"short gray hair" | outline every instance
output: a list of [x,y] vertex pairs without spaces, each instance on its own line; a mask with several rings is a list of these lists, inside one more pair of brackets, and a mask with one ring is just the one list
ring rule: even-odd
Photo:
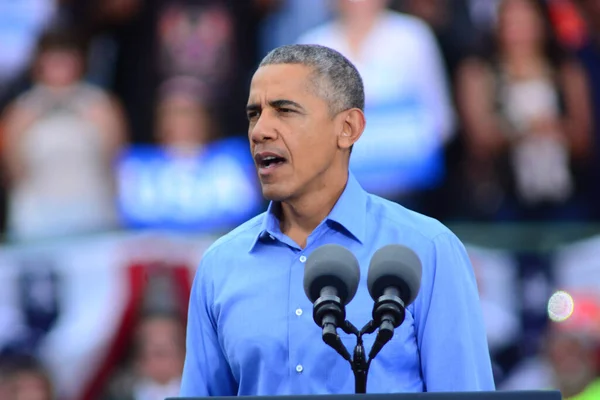
[[330,114],[334,115],[342,111],[353,108],[358,108],[364,111],[365,98],[364,93],[364,85],[361,77],[355,66],[345,57],[337,51],[324,46],[311,44],[294,44],[279,47],[268,53],[260,63],[259,68],[267,65],[288,64],[299,64],[313,68],[314,81],[313,85],[317,95],[328,102]]

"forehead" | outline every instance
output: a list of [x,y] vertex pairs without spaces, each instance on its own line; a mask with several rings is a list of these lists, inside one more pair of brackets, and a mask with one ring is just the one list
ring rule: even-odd
[[282,98],[292,100],[312,95],[311,88],[312,83],[311,78],[312,68],[310,67],[298,64],[278,64],[276,65],[269,65],[261,67],[257,70],[252,79],[249,98],[250,102],[258,102],[266,100],[278,99]]

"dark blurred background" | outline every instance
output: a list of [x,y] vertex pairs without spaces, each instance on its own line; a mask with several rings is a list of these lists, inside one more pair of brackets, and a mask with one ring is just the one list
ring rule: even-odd
[[220,235],[265,209],[248,149],[245,107],[250,79],[262,57],[277,46],[294,43],[315,43],[332,47],[346,55],[358,68],[365,82],[367,129],[352,154],[351,169],[365,189],[446,223],[466,244],[477,276],[497,385],[500,390],[559,388],[567,399],[600,399],[600,0],[0,0],[0,227],[0,400],[155,400],[178,394],[184,352],[185,321],[191,280],[203,251]]

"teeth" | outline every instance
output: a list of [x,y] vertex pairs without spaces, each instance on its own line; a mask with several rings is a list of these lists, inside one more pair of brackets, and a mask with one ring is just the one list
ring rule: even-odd
[[273,161],[277,158],[273,156],[267,156],[269,157],[265,157],[264,160],[265,161]]

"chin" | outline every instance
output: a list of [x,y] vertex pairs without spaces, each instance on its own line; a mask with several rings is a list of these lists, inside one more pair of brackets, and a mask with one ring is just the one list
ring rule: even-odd
[[262,185],[262,192],[263,196],[266,200],[271,201],[279,202],[284,201],[291,197],[289,190],[286,190],[279,185]]
[[276,191],[270,190],[263,190],[263,196],[266,200],[270,201],[279,202],[285,201],[288,197],[282,193]]

